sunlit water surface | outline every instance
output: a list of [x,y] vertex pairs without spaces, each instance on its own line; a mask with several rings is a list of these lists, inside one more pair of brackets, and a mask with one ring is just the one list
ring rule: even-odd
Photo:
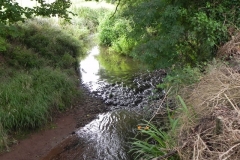
[[132,127],[137,125],[138,119],[137,115],[131,115],[131,113],[125,110],[120,110],[122,111],[117,111],[109,112],[105,114],[100,114],[97,119],[93,121],[78,131],[77,133],[79,137],[85,139],[87,145],[81,158],[88,160],[127,160],[131,158],[128,152],[129,150],[129,144],[126,142],[130,140],[130,137],[133,137],[137,127]]
[[98,61],[95,56],[100,54],[99,48],[100,47],[96,46],[94,47],[93,47],[89,53],[89,54],[85,59],[80,62],[80,67],[81,77],[82,83],[88,86],[91,91],[97,90],[100,86],[99,82],[100,80],[101,82],[99,73],[101,66],[100,68],[100,63]]
[[[130,160],[131,158],[129,155],[129,140],[134,137],[137,128],[137,124],[140,118],[134,112],[126,110],[121,109],[113,111],[104,114],[100,114],[97,119],[88,124],[84,127],[80,129],[76,132],[80,139],[84,139],[88,147],[85,147],[83,155],[79,155],[79,159],[92,160]],[[110,85],[115,82],[117,83],[125,81],[124,83],[128,83],[126,81],[132,78],[134,72],[136,72],[136,68],[132,67],[127,67],[132,69],[119,70],[109,71],[103,66],[99,62],[96,57],[100,54],[100,49],[97,45],[90,50],[88,55],[85,59],[80,62],[81,82],[92,92],[98,90],[103,85]],[[135,66],[137,65],[131,64]]]

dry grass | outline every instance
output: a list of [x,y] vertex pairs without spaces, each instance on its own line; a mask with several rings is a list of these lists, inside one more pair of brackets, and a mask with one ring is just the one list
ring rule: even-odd
[[235,59],[240,60],[240,32],[237,32],[233,37],[232,35],[232,39],[228,42],[226,43],[221,47],[220,48],[217,53],[217,55],[219,58],[228,59],[234,58]]
[[223,65],[219,67],[213,67],[206,76],[204,76],[200,82],[193,87],[185,89],[182,94],[189,109],[189,113],[187,114],[180,115],[182,126],[179,131],[180,134],[179,145],[183,147],[178,151],[182,159],[187,160],[189,159],[194,160],[227,160],[225,159],[235,160],[240,159],[240,111],[239,107],[240,103],[240,74],[236,72],[232,69]]

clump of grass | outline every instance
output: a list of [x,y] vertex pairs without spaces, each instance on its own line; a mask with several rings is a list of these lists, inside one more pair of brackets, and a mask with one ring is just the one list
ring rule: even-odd
[[2,46],[0,49],[0,82],[1,80],[0,91],[0,150],[4,147],[8,150],[9,139],[8,138],[10,133],[35,129],[44,125],[50,120],[52,115],[57,111],[63,111],[72,104],[74,98],[80,95],[77,87],[78,83],[76,73],[76,69],[78,66],[78,56],[85,54],[83,42],[78,39],[77,35],[73,36],[67,29],[63,30],[61,24],[43,19],[28,20],[26,23],[15,25],[15,29],[18,34],[8,33],[1,35],[0,43]]
[[[151,123],[149,122],[144,123],[146,124],[140,124],[138,127],[139,132],[137,136],[137,138],[134,138],[132,143],[131,144],[132,146],[130,152],[132,152],[135,159],[151,159],[164,156],[168,153],[173,151],[173,147],[175,146],[173,136],[168,133],[174,132],[174,128],[170,129],[169,131],[165,131],[162,129],[157,127]],[[170,159],[177,159],[176,153],[175,151],[170,155],[167,157]]]
[[11,80],[7,81],[0,86],[1,90],[0,97],[0,112],[1,122],[4,128],[11,130],[33,129],[41,126],[45,124],[49,119],[51,110],[55,109],[60,110],[64,109],[71,104],[71,100],[75,97],[77,93],[76,84],[67,74],[63,73],[59,70],[53,70],[50,68],[44,68],[42,69],[35,69],[31,70],[27,73],[23,72],[16,74]]
[[[182,122],[178,116],[179,113],[184,114],[190,123],[192,118],[192,108],[188,107],[184,101],[181,96],[177,96],[177,95],[183,86],[190,86],[199,81],[201,76],[201,74],[198,68],[185,67],[185,68],[181,70],[177,69],[168,74],[163,83],[158,85],[157,87],[162,89],[166,89],[167,91],[163,99],[159,103],[159,107],[149,121],[155,120],[156,124],[160,123],[161,126],[156,127],[156,126],[148,122],[145,126],[151,126],[146,130],[140,130],[140,134],[146,136],[142,139],[134,139],[132,150],[131,150],[134,154],[136,159],[140,158],[145,159],[179,159],[178,151],[181,147],[177,143],[179,129]],[[161,122],[157,122],[160,118]],[[175,106],[173,108],[173,102]]]
[[7,50],[3,52],[2,53],[2,54],[4,57],[9,66],[19,68],[37,68],[45,66],[47,66],[47,63],[45,59],[40,56],[32,50],[25,47],[21,45],[14,45],[8,44],[7,46]]

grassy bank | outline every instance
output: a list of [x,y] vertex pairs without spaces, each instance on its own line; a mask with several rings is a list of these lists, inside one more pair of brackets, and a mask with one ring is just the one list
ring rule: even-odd
[[0,146],[4,147],[8,145],[8,140],[13,132],[18,132],[24,130],[30,130],[38,128],[47,123],[51,118],[53,111],[62,111],[71,105],[73,99],[80,93],[77,87],[78,82],[75,69],[78,67],[77,57],[84,54],[84,48],[77,38],[73,37],[67,32],[62,30],[60,25],[56,24],[53,28],[51,20],[37,19],[25,22],[24,24],[16,24],[16,33],[12,33],[2,36],[2,46],[3,48],[0,53],[0,78],[1,82],[0,89],[0,122],[1,128],[0,137]]
[[0,88],[0,151],[8,149],[12,142],[15,135],[24,131],[30,131],[42,127],[51,120],[52,116],[57,112],[61,112],[68,108],[74,103],[74,99],[80,96],[81,92],[78,88],[78,64],[79,58],[85,55],[87,49],[92,43],[89,35],[95,33],[98,23],[98,18],[106,12],[106,9],[100,9],[78,8],[74,7],[72,9],[76,16],[72,18],[71,23],[66,23],[60,19],[52,19],[38,18],[27,21],[23,23],[19,23],[9,26],[1,26],[0,39],[0,79],[1,83]]

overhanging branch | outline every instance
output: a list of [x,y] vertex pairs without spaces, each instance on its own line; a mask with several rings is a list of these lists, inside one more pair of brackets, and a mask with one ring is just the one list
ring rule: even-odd
[[118,0],[118,3],[113,14],[110,18],[110,19],[115,15],[120,4],[121,0]]

